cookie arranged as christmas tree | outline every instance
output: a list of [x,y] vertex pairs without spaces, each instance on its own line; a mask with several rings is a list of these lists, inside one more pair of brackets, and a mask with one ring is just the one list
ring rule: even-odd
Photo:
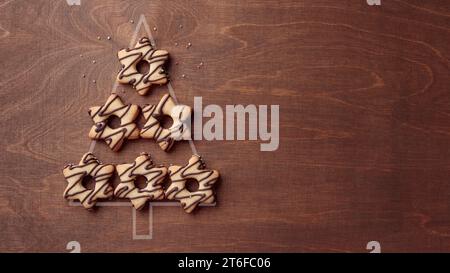
[[[68,200],[77,200],[87,209],[92,209],[98,201],[102,199],[119,198],[128,199],[137,210],[142,209],[148,201],[157,200],[178,200],[185,212],[192,213],[199,204],[211,204],[215,202],[214,185],[219,178],[219,171],[206,169],[201,157],[193,154],[186,166],[172,165],[168,167],[154,165],[148,153],[142,153],[131,163],[115,164],[102,164],[92,152],[83,155],[79,163],[66,165],[63,170],[63,175],[67,182],[67,186],[64,192],[64,198]],[[113,152],[118,152],[127,140],[133,140],[141,138],[153,139],[163,151],[170,151],[175,141],[190,138],[190,117],[192,113],[191,107],[179,104],[168,94],[164,95],[157,105],[144,105],[141,110],[140,106],[132,104],[125,104],[117,94],[111,94],[103,105],[90,107],[88,112],[93,122],[88,137],[94,141],[103,140]],[[168,83],[168,76],[163,67],[169,56],[167,51],[154,49],[149,39],[144,37],[139,40],[134,48],[119,50],[118,56],[121,67],[117,77],[117,82],[124,84],[130,84],[141,95],[146,95],[152,86],[156,84],[160,85]],[[173,121],[171,128],[163,128],[159,118],[165,115],[171,117]],[[149,64],[149,71],[141,74],[137,67],[138,63],[143,61]],[[187,189],[187,183],[190,178],[198,182],[199,187],[195,191]],[[118,174],[120,182],[114,190],[110,182],[115,170]],[[145,188],[139,188],[134,184],[138,176],[144,176],[146,184]],[[88,189],[83,183],[84,179],[89,177],[94,180],[94,188]],[[136,122],[141,112],[146,121],[143,127],[139,129]],[[121,124],[113,128],[109,123],[113,117],[117,118]],[[166,177],[172,182],[166,189],[161,186]]]

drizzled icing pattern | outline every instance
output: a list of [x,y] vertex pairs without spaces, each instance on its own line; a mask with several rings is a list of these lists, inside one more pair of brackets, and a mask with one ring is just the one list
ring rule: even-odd
[[[142,112],[146,121],[144,126],[140,132],[140,136],[144,138],[155,139],[163,151],[169,151],[173,145],[175,140],[185,139],[186,137],[190,137],[190,119],[192,110],[189,106],[183,105],[177,105],[169,94],[165,94],[157,105],[147,105],[143,107]],[[164,115],[169,116],[172,118],[173,123],[171,127],[167,129],[162,127],[158,119]]]
[[[146,37],[142,37],[137,43],[134,49],[123,49],[118,52],[119,61],[122,66],[117,77],[117,82],[122,83],[131,84],[140,95],[144,95],[149,91],[151,84],[164,84],[168,82],[168,77],[163,67],[169,55],[167,51],[153,49],[150,40]],[[145,60],[149,65],[149,71],[144,74],[139,72],[137,68],[138,63]]]
[[[215,200],[214,192],[212,188],[213,184],[219,179],[219,171],[206,169],[201,157],[197,155],[193,155],[186,166],[169,166],[169,172],[171,183],[165,192],[166,198],[170,200],[179,200],[185,212],[190,213],[201,203],[209,204],[214,202]],[[186,183],[188,179],[194,179],[198,182],[199,186],[197,191],[191,192],[186,188]]]
[[[91,209],[96,203],[98,199],[103,199],[113,197],[113,188],[109,185],[108,181],[114,173],[114,166],[109,164],[101,164],[92,153],[85,153],[83,156],[78,165],[70,164],[63,169],[63,174],[68,184],[64,192],[63,197],[68,200],[79,200],[82,205],[87,209]],[[87,189],[82,183],[84,177],[91,176],[95,183],[94,189]]]
[[[114,192],[114,196],[121,198],[128,198],[136,209],[138,210],[144,207],[145,203],[149,200],[160,200],[164,198],[164,192],[161,184],[167,174],[167,167],[155,167],[152,162],[150,156],[146,154],[141,154],[132,164],[120,164],[115,166],[121,182],[116,188]],[[134,183],[138,176],[144,176],[147,184],[145,188],[140,189],[136,187],[135,183]]]
[[[96,140],[104,140],[113,151],[118,151],[126,139],[135,139],[139,138],[139,130],[134,122],[139,113],[139,106],[135,105],[125,105],[117,94],[112,94],[103,106],[91,107],[88,112],[94,122],[94,124],[89,133],[89,138]],[[108,124],[108,120],[111,116],[115,116],[120,119],[120,126],[113,129]]]

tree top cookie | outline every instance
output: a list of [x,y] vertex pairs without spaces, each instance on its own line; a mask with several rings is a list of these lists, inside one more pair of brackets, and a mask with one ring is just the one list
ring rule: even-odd
[[[158,167],[154,167],[152,160],[148,154],[143,153],[143,154],[136,158],[134,162],[130,164],[120,164],[115,166],[121,182],[116,188],[114,192],[114,196],[121,198],[129,198],[134,207],[138,210],[144,207],[145,203],[149,200],[160,200],[164,198],[164,192],[161,184],[162,184],[167,173],[167,168],[162,166]],[[139,176],[143,176],[146,181],[146,187],[141,189],[136,187],[135,181]]]
[[[94,122],[94,124],[89,133],[89,138],[96,140],[104,140],[113,151],[118,151],[126,139],[135,139],[139,138],[139,130],[134,122],[139,114],[139,106],[130,104],[131,105],[125,105],[117,94],[112,94],[103,106],[99,106],[91,107],[88,112]],[[112,128],[108,123],[109,119],[113,116],[117,117],[120,121],[120,125],[116,128]]]
[[[169,172],[171,183],[165,193],[167,199],[180,201],[185,212],[190,213],[201,203],[209,204],[214,203],[215,199],[214,192],[212,187],[219,177],[219,171],[206,169],[201,157],[197,155],[193,155],[189,160],[189,163],[185,166],[176,166],[174,165],[169,167]],[[198,190],[190,192],[186,187],[186,186],[188,179],[195,179],[198,183]]]
[[[111,177],[115,169],[113,165],[107,164],[101,164],[99,160],[91,153],[85,153],[81,159],[78,165],[70,164],[64,167],[63,174],[68,184],[63,195],[66,200],[79,200],[82,205],[87,209],[92,208],[96,203],[98,199],[103,199],[113,197],[113,188],[110,186],[108,181]],[[83,179],[88,176],[91,176],[95,183],[94,189],[87,189],[83,184]]]
[[[169,56],[168,52],[164,50],[157,50],[153,48],[150,41],[147,37],[142,37],[133,49],[123,49],[118,52],[118,57],[121,64],[121,68],[117,77],[118,83],[131,84],[140,95],[146,95],[152,84],[159,84],[159,85],[167,83],[168,79],[167,74],[163,68],[164,63],[166,62]],[[140,72],[138,69],[138,64],[143,61],[148,63],[149,67],[148,72]]]

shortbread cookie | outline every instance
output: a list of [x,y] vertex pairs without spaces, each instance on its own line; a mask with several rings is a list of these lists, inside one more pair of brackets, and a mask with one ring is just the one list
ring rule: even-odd
[[[146,120],[144,127],[140,130],[140,136],[143,138],[155,139],[163,151],[169,151],[173,145],[175,140],[190,138],[190,120],[192,111],[191,107],[184,105],[177,105],[169,94],[165,94],[157,105],[147,105],[143,107],[142,112]],[[171,127],[166,129],[162,127],[158,119],[165,115],[172,118],[173,123]]]
[[[134,122],[139,114],[139,106],[135,105],[125,105],[117,94],[112,94],[103,106],[91,107],[88,113],[95,123],[89,133],[89,138],[96,140],[104,140],[113,151],[118,151],[126,139],[135,139],[139,138],[139,130]],[[120,121],[120,126],[117,128],[111,128],[108,124],[108,119],[112,116],[116,116]]]
[[[138,210],[144,207],[145,203],[149,200],[160,200],[164,198],[164,192],[161,184],[162,184],[167,173],[167,168],[162,166],[156,168],[153,164],[150,156],[144,153],[137,157],[133,163],[129,164],[120,164],[115,166],[121,182],[116,188],[114,192],[114,196],[121,198],[129,198],[134,207]],[[135,183],[134,183],[138,176],[144,176],[147,184],[145,188],[140,189],[136,187]]]
[[[103,199],[113,197],[113,188],[110,186],[108,181],[111,177],[115,169],[113,165],[107,164],[101,164],[92,153],[85,153],[83,156],[78,165],[70,164],[63,169],[63,174],[68,184],[64,192],[64,198],[70,200],[79,200],[82,205],[87,209],[92,208],[96,203],[98,199]],[[81,183],[86,176],[91,176],[95,183],[94,189],[88,189]]]
[[[219,171],[206,169],[204,163],[198,155],[193,155],[186,166],[169,166],[169,172],[171,183],[169,187],[166,190],[165,194],[167,199],[180,201],[185,212],[190,213],[201,203],[209,204],[214,203],[215,199],[214,192],[212,188],[213,184],[219,179]],[[193,179],[197,181],[199,186],[197,191],[191,192],[186,188],[186,183],[188,179]]]
[[[157,50],[153,48],[149,39],[145,37],[139,40],[134,49],[123,49],[118,52],[118,57],[122,66],[117,77],[117,81],[120,83],[132,84],[140,95],[145,95],[153,84],[164,84],[168,82],[168,77],[163,67],[169,55],[167,51],[163,50]],[[140,61],[146,61],[149,65],[149,71],[144,74],[139,72],[137,66]]]

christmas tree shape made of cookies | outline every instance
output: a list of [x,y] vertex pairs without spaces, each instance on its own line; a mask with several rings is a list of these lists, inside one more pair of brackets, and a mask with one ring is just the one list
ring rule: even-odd
[[[139,210],[143,208],[148,201],[157,200],[174,200],[180,203],[185,212],[192,213],[199,204],[211,204],[215,202],[214,185],[219,178],[219,171],[207,169],[200,155],[192,155],[184,166],[172,165],[168,167],[154,164],[149,154],[145,153],[138,155],[134,161],[122,164],[104,164],[91,152],[84,154],[78,164],[69,164],[64,167],[63,174],[67,182],[63,197],[68,200],[77,200],[87,209],[92,209],[98,201],[104,199],[117,198],[128,199],[133,207]],[[119,152],[127,141],[143,138],[154,140],[164,152],[169,152],[176,142],[190,136],[190,117],[192,113],[191,107],[179,104],[169,94],[165,94],[156,105],[138,105],[124,102],[120,96],[113,93],[106,100],[103,105],[90,107],[88,113],[93,123],[87,136],[94,141],[102,141],[114,152]],[[121,49],[117,54],[121,67],[116,78],[117,83],[131,85],[139,95],[143,96],[151,93],[151,86],[168,84],[168,75],[163,66],[169,57],[168,51],[155,49],[151,42],[147,37],[140,38],[133,48]],[[159,121],[163,115],[172,117],[173,123],[170,128],[164,128]],[[82,182],[87,177],[92,177],[95,186],[89,190]],[[139,176],[145,177],[146,187],[138,188],[135,183]],[[118,175],[120,182],[114,189],[110,181],[115,171]],[[199,187],[195,190],[188,189],[187,184],[190,179],[197,181]],[[146,62],[149,67],[148,71],[140,72],[137,66],[140,62]],[[119,126],[112,128],[108,122],[112,117],[118,118],[120,122]],[[172,183],[166,189],[162,188],[162,183],[167,176]],[[145,123],[140,129],[136,122],[140,115],[144,117]]]

